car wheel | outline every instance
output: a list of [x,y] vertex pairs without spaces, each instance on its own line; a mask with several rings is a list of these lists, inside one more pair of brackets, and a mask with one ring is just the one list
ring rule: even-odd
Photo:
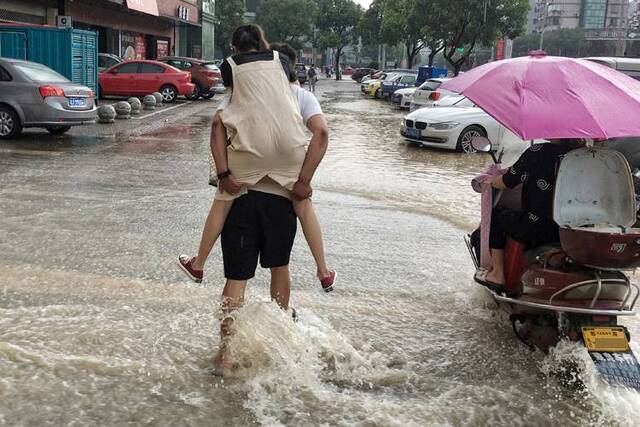
[[67,132],[71,129],[71,126],[49,126],[51,127],[46,127],[46,129],[50,134],[55,135],[61,135]]
[[22,125],[18,116],[14,110],[6,106],[0,105],[0,139],[8,139],[16,137],[22,132]]
[[381,89],[377,89],[375,93],[375,97],[378,99],[382,99],[383,95],[382,91]]
[[194,89],[194,90],[191,94],[184,96],[189,100],[194,100],[198,99],[201,95],[202,93],[202,89],[198,83],[196,83]]
[[476,153],[477,151],[473,148],[472,143],[473,138],[481,136],[482,137],[486,137],[486,132],[480,127],[476,125],[472,125],[465,128],[461,133],[458,139],[456,149],[457,151],[467,153],[467,154]]
[[160,92],[163,98],[163,102],[170,103],[174,102],[178,95],[177,89],[174,86],[168,85],[161,87]]
[[209,91],[201,94],[201,97],[204,99],[210,99],[214,97],[215,93],[214,89]]

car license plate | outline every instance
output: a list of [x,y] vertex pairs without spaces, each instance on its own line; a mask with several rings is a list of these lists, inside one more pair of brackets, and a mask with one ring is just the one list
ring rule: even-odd
[[70,108],[71,107],[85,107],[87,104],[86,98],[78,98],[72,97],[68,100]]
[[410,128],[406,128],[405,130],[405,134],[407,137],[414,138],[418,139],[420,137],[420,133],[418,129]]
[[629,343],[624,329],[620,327],[583,327],[582,330],[583,334],[583,338],[585,345],[589,351],[604,352],[625,352],[630,350]]

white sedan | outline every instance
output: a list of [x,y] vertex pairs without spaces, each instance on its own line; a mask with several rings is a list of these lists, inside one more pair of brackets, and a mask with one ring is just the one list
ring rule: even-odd
[[412,101],[414,92],[417,91],[415,87],[411,88],[407,88],[399,89],[394,92],[391,97],[391,101],[401,109],[409,109]]
[[503,146],[506,141],[520,141],[518,137],[501,125],[484,111],[476,107],[443,107],[434,108],[421,108],[405,116],[400,132],[403,137],[426,146],[455,150],[471,154],[475,151],[470,143],[475,136],[484,136],[489,138],[495,150]]

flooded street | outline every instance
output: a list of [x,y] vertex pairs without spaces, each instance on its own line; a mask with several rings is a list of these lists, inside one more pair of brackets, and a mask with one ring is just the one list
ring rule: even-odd
[[[0,406],[0,425],[177,425],[200,426],[288,425],[391,426],[457,425],[637,425],[640,415],[640,394],[600,385],[590,364],[584,363],[585,392],[562,387],[554,374],[564,360],[589,358],[585,350],[566,344],[551,356],[531,352],[515,338],[508,320],[472,280],[474,270],[461,236],[476,227],[480,197],[470,189],[470,180],[491,161],[488,157],[425,149],[401,140],[398,130],[403,114],[386,103],[363,97],[355,83],[320,81],[319,93],[331,130],[330,149],[314,180],[314,202],[324,228],[328,263],[340,274],[335,292],[326,295],[315,280],[315,266],[299,228],[292,258],[292,303],[301,317],[297,324],[267,301],[269,276],[262,270],[249,285],[247,303],[239,315],[232,350],[242,368],[224,380],[211,376],[211,359],[219,344],[217,310],[223,281],[221,249],[216,244],[201,285],[190,284],[175,265],[179,252],[194,253],[215,190],[208,186],[208,141],[210,109],[174,126],[128,139],[56,138],[40,133],[0,144]],[[635,337],[640,337],[639,319],[621,319]],[[639,341],[631,341],[635,353],[640,353]]]

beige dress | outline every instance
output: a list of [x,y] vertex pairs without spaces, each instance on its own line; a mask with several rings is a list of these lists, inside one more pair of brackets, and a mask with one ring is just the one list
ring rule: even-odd
[[245,193],[247,189],[267,177],[286,189],[291,191],[298,178],[306,153],[307,140],[297,102],[290,88],[290,84],[282,68],[278,53],[274,51],[274,61],[256,61],[238,65],[231,58],[227,58],[233,72],[233,91],[229,104],[220,114],[230,142],[227,151],[229,169],[237,181],[243,185],[243,190],[240,194],[232,195],[218,191],[215,198],[222,200],[232,200]]

